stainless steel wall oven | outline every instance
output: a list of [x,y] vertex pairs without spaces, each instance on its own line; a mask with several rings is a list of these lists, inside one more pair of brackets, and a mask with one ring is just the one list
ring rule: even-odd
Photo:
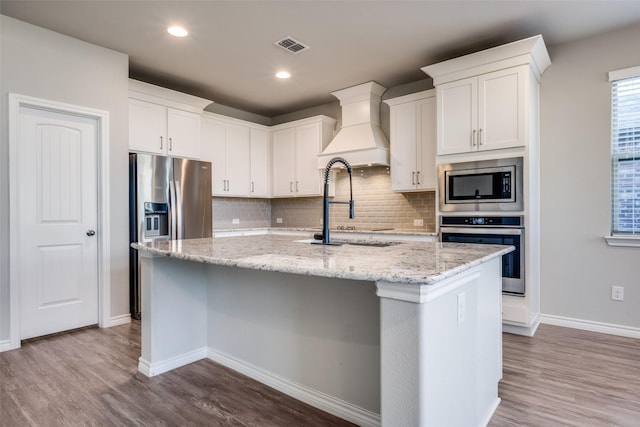
[[440,226],[441,242],[512,245],[516,250],[502,257],[502,290],[504,294],[524,296],[525,292],[524,265],[525,247],[524,243],[525,235],[522,216],[441,216]]

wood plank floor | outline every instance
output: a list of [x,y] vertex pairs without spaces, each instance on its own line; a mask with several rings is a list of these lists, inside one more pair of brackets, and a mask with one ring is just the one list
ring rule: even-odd
[[[90,328],[26,342],[21,349],[0,353],[0,426],[350,426],[353,425],[295,400],[208,360],[200,361],[154,378],[148,378],[137,372],[137,360],[140,350],[140,330],[138,322],[107,329]],[[500,385],[501,404],[489,425],[493,427],[506,426],[640,426],[640,340],[619,337],[547,325],[542,325],[533,339],[504,333],[504,377]]]
[[140,350],[140,326],[137,322],[107,329],[90,328],[24,343],[21,349],[0,353],[0,427],[27,426],[305,426],[353,426],[351,424],[289,397],[209,360],[203,360],[150,379],[136,371]]
[[635,427],[640,426],[640,340],[549,325],[541,325],[533,338],[507,334],[503,334],[503,379],[500,384],[499,391],[502,402],[490,423],[489,427],[516,426],[546,427],[561,426],[624,426]]

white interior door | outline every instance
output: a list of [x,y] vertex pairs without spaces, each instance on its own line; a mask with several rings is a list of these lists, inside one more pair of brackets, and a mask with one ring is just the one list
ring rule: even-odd
[[98,323],[98,281],[97,190],[98,186],[97,153],[99,134],[98,119],[22,106],[19,110],[18,139],[19,160],[17,165],[18,187],[18,286],[20,294],[20,338],[24,339]]

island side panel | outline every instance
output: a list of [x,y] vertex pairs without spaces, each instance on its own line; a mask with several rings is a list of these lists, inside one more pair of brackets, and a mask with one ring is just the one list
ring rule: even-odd
[[[325,394],[338,405],[347,406],[347,412],[354,411],[359,421],[370,419],[377,425],[380,403],[380,390],[379,303],[373,282],[346,280],[216,266],[212,266],[210,273],[208,339],[211,357],[260,380],[270,377],[275,378],[275,386],[285,392],[280,381]],[[305,396],[293,393],[294,397],[305,400]],[[332,413],[330,407],[322,408]]]
[[413,295],[403,290],[399,284],[378,283],[378,293],[381,297],[381,418],[383,426],[408,425],[425,427],[430,426],[456,425],[475,426],[485,425],[498,403],[497,388],[501,373],[501,352],[500,309],[501,281],[498,258],[433,285],[421,285]]
[[206,265],[162,256],[157,257],[141,254],[140,258],[141,266],[141,356],[139,362],[139,370],[147,376],[154,376],[206,357],[207,353],[206,333],[207,321],[207,282]]

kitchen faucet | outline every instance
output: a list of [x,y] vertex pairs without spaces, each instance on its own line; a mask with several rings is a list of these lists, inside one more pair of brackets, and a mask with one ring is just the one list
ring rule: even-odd
[[[332,244],[330,240],[329,221],[329,208],[330,204],[349,204],[349,218],[354,219],[354,204],[352,188],[352,169],[349,163],[343,157],[334,157],[327,163],[324,174],[324,184],[323,207],[323,230],[322,235],[317,235],[313,238],[321,239],[323,245],[328,245]],[[329,176],[330,170],[335,163],[341,163],[345,165],[349,174],[350,194],[350,199],[348,202],[344,201],[329,201]]]

